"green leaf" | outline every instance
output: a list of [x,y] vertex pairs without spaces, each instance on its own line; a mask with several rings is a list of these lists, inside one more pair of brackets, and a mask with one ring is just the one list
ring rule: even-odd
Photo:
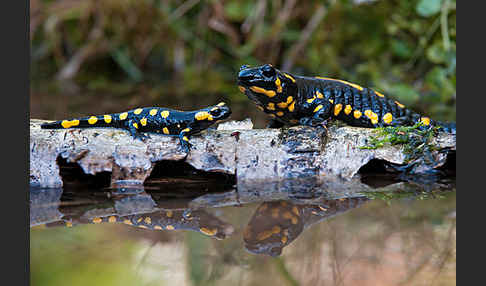
[[425,17],[429,17],[438,13],[439,12],[441,8],[441,4],[442,0],[420,0],[416,7],[416,10],[418,14]]

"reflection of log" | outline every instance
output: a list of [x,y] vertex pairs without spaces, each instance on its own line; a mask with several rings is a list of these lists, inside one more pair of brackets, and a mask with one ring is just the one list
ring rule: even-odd
[[[238,182],[259,179],[298,178],[315,176],[321,180],[340,178],[350,180],[358,173],[359,169],[373,159],[378,159],[395,164],[403,164],[405,157],[400,146],[386,147],[375,150],[364,150],[359,147],[367,145],[367,140],[373,133],[373,129],[331,126],[327,137],[322,129],[299,127],[284,129],[267,129],[239,130],[235,132],[231,130],[209,130],[191,139],[194,148],[185,160],[189,164],[199,170],[235,175]],[[59,157],[78,164],[86,174],[96,174],[102,172],[111,172],[111,185],[123,182],[142,183],[148,178],[157,162],[165,160],[182,160],[185,154],[180,152],[177,138],[154,134],[146,143],[131,138],[126,131],[112,128],[53,130],[41,130],[39,126],[43,121],[32,119],[30,127],[30,184],[46,187],[58,187],[62,185],[58,162]],[[434,156],[437,161],[436,168],[445,163],[448,150],[455,150],[455,135],[441,133],[433,142],[439,149]]]

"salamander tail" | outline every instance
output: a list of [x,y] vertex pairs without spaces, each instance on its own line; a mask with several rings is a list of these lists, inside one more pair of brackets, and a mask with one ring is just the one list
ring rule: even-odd
[[101,127],[113,127],[115,122],[112,115],[99,115],[97,116],[92,116],[74,119],[57,121],[46,123],[41,124],[41,129],[57,129],[78,128]]

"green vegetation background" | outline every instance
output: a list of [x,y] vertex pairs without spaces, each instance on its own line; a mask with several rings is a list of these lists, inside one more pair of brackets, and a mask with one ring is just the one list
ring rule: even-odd
[[266,0],[248,1],[231,1],[93,0],[75,1],[31,0],[31,117],[50,119],[120,111],[138,106],[156,105],[184,109],[196,108],[223,100],[228,102],[234,110],[234,120],[249,117],[260,126],[266,121],[265,115],[258,111],[237,88],[235,80],[240,64],[256,65],[268,63],[295,74],[327,76],[346,80],[377,89],[416,110],[440,120],[455,120],[456,88],[456,0],[370,1],[363,0],[329,1]]

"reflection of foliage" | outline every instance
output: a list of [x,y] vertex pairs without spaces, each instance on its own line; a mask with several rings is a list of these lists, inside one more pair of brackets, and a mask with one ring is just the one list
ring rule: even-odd
[[386,192],[364,192],[363,195],[370,199],[377,199],[382,200],[389,204],[393,201],[391,200],[406,199],[425,200],[432,199],[443,199],[446,197],[444,191],[437,191],[431,190],[433,191],[414,191]]
[[132,260],[138,250],[134,242],[130,240],[122,240],[111,232],[107,232],[100,228],[94,229],[89,226],[80,226],[73,228],[62,228],[43,230],[32,230],[30,234],[30,275],[34,285],[137,285],[141,281],[132,270]]
[[[127,82],[136,87],[144,86],[152,98],[165,97],[174,93],[178,95],[203,94],[210,96],[225,94],[235,103],[248,104],[235,88],[234,79],[238,66],[244,63],[257,64],[268,62],[297,74],[316,75],[327,75],[353,81],[389,94],[420,112],[426,111],[442,120],[455,118],[456,54],[456,0],[368,1],[347,0],[343,1],[303,2],[294,0],[278,1],[169,1],[151,0],[63,1],[31,0],[32,73],[33,84],[48,81],[55,75],[60,78],[75,78],[78,83],[96,91],[112,91],[113,83]],[[182,83],[168,92],[159,86],[169,86],[174,79]],[[122,88],[119,92],[126,94],[128,89]]]

